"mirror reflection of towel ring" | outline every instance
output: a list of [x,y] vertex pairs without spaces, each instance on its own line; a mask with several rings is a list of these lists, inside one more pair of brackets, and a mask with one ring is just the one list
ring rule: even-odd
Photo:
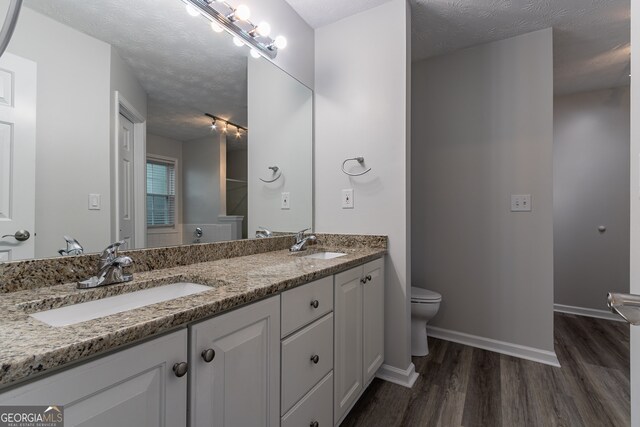
[[262,178],[258,178],[262,181],[266,183],[272,183],[279,179],[280,178],[282,174],[278,166],[269,166],[268,169],[272,170],[274,175],[278,174],[274,178],[270,180],[266,180]]
[[361,165],[365,164],[364,163],[364,157],[360,156],[358,157],[345,159],[342,165],[342,172],[349,176],[361,176],[369,172],[373,168],[369,168],[360,173],[350,173],[345,170],[345,164],[349,161],[356,161]]

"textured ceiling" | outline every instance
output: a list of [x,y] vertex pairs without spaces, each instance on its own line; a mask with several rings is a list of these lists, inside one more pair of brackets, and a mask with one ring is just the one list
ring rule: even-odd
[[231,37],[225,33],[217,34],[212,31],[204,18],[188,16],[184,4],[177,0],[119,0],[97,1],[59,0],[26,0],[26,6],[114,46],[120,55],[131,67],[138,80],[148,94],[148,130],[152,133],[183,141],[209,136],[211,120],[202,114],[208,112],[245,126],[247,122],[247,59],[248,49],[234,46]]
[[544,28],[554,27],[554,84],[556,94],[568,93],[612,87],[629,84],[630,52],[630,0],[412,0],[412,55],[414,60],[422,59],[483,43],[507,38]]
[[[412,56],[415,61],[484,43],[503,39],[549,27],[554,27],[554,83],[556,95],[625,85],[629,84],[630,22],[630,0],[410,0],[412,7]],[[348,16],[382,4],[385,0],[359,0],[346,2],[342,0],[286,0],[312,27],[317,28]]]

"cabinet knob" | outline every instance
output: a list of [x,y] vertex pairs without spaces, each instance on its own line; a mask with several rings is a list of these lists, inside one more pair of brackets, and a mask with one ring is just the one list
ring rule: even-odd
[[317,300],[313,300],[310,302],[310,306],[317,309],[319,306],[319,301]]
[[310,423],[310,427],[319,427],[319,422],[317,421],[313,421]]
[[179,363],[175,363],[173,366],[173,371],[177,377],[181,377],[185,375],[188,371],[188,364],[185,362],[181,362]]
[[367,275],[366,277],[366,281],[370,281],[372,280],[372,276],[371,275]]
[[319,362],[319,356],[317,355],[312,355],[310,359],[314,364],[318,364]]
[[361,278],[360,281],[363,285],[364,284],[367,282],[367,279],[365,278]]
[[205,362],[210,363],[215,357],[215,350],[214,350],[210,348],[209,349],[203,350],[201,354],[202,357]]

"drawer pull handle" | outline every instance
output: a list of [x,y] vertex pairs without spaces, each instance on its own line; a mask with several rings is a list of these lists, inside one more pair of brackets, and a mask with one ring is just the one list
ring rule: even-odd
[[314,421],[310,423],[310,427],[319,427],[319,423],[318,421]]
[[312,355],[310,359],[314,364],[318,364],[319,362],[319,356],[317,355]]
[[371,275],[367,275],[366,277],[366,281],[370,281],[372,280],[372,276]]
[[179,362],[181,363],[175,363],[173,366],[173,371],[177,377],[182,377],[187,373],[188,369],[188,364],[184,362]]
[[314,308],[315,309],[317,309],[319,306],[319,301],[317,300],[313,300],[310,302],[310,306]]
[[203,359],[206,363],[210,363],[215,357],[215,350],[214,350],[210,348],[202,351],[201,355]]

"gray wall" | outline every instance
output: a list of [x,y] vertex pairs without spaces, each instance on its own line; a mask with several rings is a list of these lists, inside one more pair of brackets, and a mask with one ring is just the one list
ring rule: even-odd
[[[214,224],[218,223],[218,216],[226,213],[221,211],[220,197],[220,138],[219,134],[215,133],[208,137],[185,142],[182,149],[183,161],[182,173],[183,183],[183,224]],[[224,167],[226,171],[226,161]]]
[[[553,119],[552,30],[547,29],[505,40],[482,45],[443,56],[415,63],[413,67],[412,122],[412,267],[413,284],[439,292],[444,296],[440,311],[430,324],[440,328],[553,352],[553,256],[552,127]],[[533,210],[527,213],[510,213],[510,194],[531,194]]]
[[[407,159],[410,147],[409,129],[407,123],[409,113],[408,92],[410,81],[410,23],[409,8],[405,0],[393,0],[380,6],[349,17],[316,30],[315,157],[315,209],[316,231],[323,232],[382,234],[389,235],[389,250],[385,266],[385,364],[404,370],[411,367],[410,348],[410,307],[407,293],[411,282],[409,243],[409,167]],[[365,176],[350,178],[340,171],[344,158],[364,156],[366,165],[373,170]],[[341,189],[354,188],[355,209],[341,209]]]
[[[630,123],[629,86],[613,89],[556,97],[554,104],[554,274],[555,304],[606,310],[606,295],[608,291],[629,292],[629,165]],[[608,230],[604,233],[597,232],[598,225],[604,225]]]

